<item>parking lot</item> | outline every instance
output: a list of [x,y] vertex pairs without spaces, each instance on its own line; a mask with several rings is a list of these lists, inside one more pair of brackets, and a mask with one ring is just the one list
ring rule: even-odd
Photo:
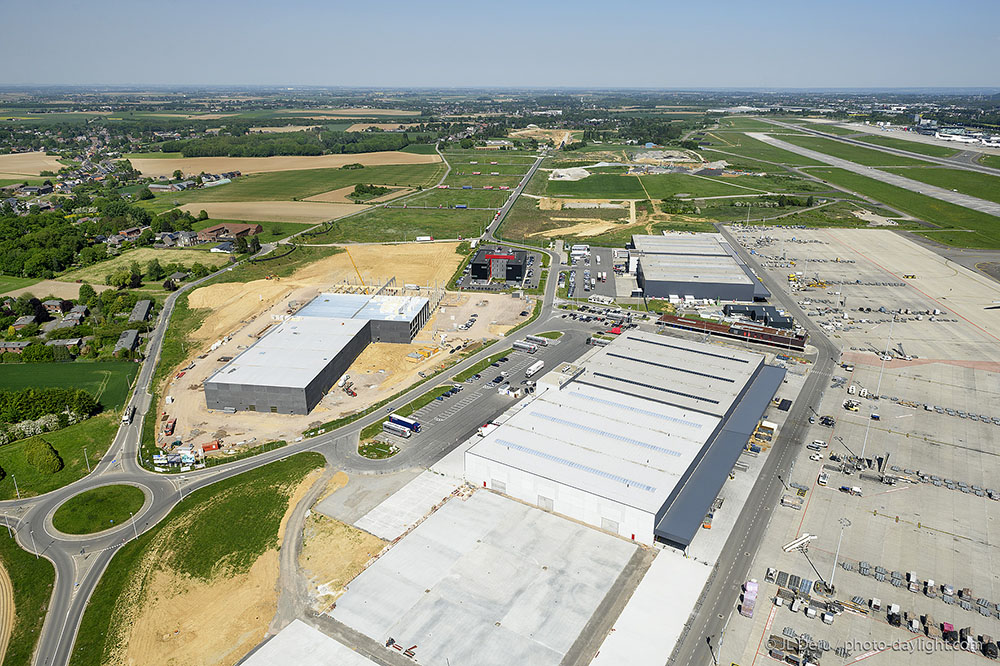
[[[808,636],[829,643],[824,659],[840,663],[878,654],[882,646],[855,644],[849,654],[835,652],[849,641],[884,641],[888,652],[914,648],[925,631],[935,635],[942,622],[969,629],[973,637],[1000,635],[1000,579],[992,563],[997,554],[991,523],[1000,517],[1000,464],[1000,424],[1000,339],[1000,314],[989,306],[1000,297],[998,284],[955,265],[888,231],[767,230],[738,234],[743,245],[756,251],[764,269],[790,286],[789,291],[841,349],[843,365],[836,369],[820,404],[814,406],[812,422],[786,486],[786,497],[799,497],[800,509],[778,505],[751,571],[762,585],[754,619],[732,615],[720,660],[747,663],[766,657],[769,637]],[[846,609],[829,624],[772,604],[780,581],[766,581],[768,567],[811,581],[835,579],[835,598]],[[971,654],[937,649],[882,658],[924,664],[971,663]],[[898,603],[902,621],[917,619],[917,633],[891,625],[885,608]],[[804,534],[815,535],[806,552],[783,552],[781,546]],[[804,444],[822,440],[821,461]],[[792,272],[803,273],[795,284],[784,279]],[[832,427],[821,425],[822,416],[832,417]],[[878,612],[871,609],[871,599],[882,601]],[[896,640],[910,648],[890,647]],[[817,482],[823,472],[827,485]]]
[[[611,248],[591,247],[591,253],[589,257],[579,258],[574,262],[570,271],[572,275],[567,285],[570,289],[569,297],[576,298],[585,298],[593,294],[612,297],[617,297],[615,274],[613,270],[613,254]],[[587,280],[591,289],[586,289]],[[606,274],[603,280],[599,277]]]

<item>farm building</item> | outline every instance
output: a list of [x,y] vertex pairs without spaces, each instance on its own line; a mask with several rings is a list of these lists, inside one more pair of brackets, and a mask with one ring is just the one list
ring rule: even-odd
[[631,330],[606,346],[591,351],[566,372],[545,376],[538,384],[538,393],[519,404],[507,420],[471,447],[465,454],[465,476],[470,483],[491,489],[643,543],[662,542],[682,550],[691,543],[780,384],[786,371],[766,364],[762,355]]
[[471,263],[470,274],[472,278],[481,280],[496,279],[508,281],[520,281],[524,278],[527,255],[526,251],[514,249],[506,249],[498,247],[485,247],[478,250]]
[[226,222],[214,225],[198,231],[197,236],[200,241],[210,241],[233,240],[239,237],[246,237],[262,233],[262,225],[254,223],[246,223]]
[[429,318],[429,302],[427,298],[321,293],[292,317],[280,324],[250,347],[220,369],[205,382],[206,404],[211,409],[301,414],[308,413],[371,342],[409,343]]
[[662,298],[691,296],[700,299],[743,301],[763,300],[771,295],[720,234],[666,233],[662,235],[636,235],[632,237],[630,249],[630,269],[635,272],[638,284],[646,297]]
[[147,321],[151,313],[153,304],[151,300],[145,299],[137,301],[130,315],[129,322],[131,323]]
[[132,352],[138,347],[139,339],[138,330],[132,329],[121,333],[119,338],[114,347],[113,353],[118,353],[119,351]]

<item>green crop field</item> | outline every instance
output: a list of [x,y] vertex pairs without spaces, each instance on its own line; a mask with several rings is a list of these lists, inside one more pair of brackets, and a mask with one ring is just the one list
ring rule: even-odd
[[899,156],[872,149],[868,149],[834,140],[812,136],[780,136],[779,139],[798,146],[850,161],[865,166],[929,166],[930,163],[917,159]]
[[0,390],[18,390],[31,387],[50,387],[81,388],[89,392],[97,398],[105,409],[117,410],[124,404],[133,381],[140,368],[139,364],[126,361],[104,362],[87,362],[80,361],[69,363],[52,363],[6,364],[0,365]]
[[495,165],[487,164],[482,164],[474,165],[466,163],[452,163],[452,175],[464,176],[471,176],[478,171],[480,175],[490,175],[495,173],[498,175],[509,175],[522,176],[527,173],[530,167],[530,163],[526,164],[499,164]]
[[939,227],[947,232],[933,231],[919,232],[931,239],[950,245],[984,249],[1000,249],[1000,226],[996,217],[878,181],[845,170],[832,169],[812,169],[811,173],[836,185],[867,196]]
[[[18,491],[22,497],[39,495],[63,487],[87,475],[87,462],[84,457],[84,448],[91,467],[98,463],[110,445],[120,423],[117,413],[109,412],[57,431],[37,436],[51,444],[63,462],[63,468],[57,472],[49,474],[36,469],[25,460],[24,450],[30,443],[31,439],[20,440],[0,447],[0,467],[8,473],[0,482],[0,500],[15,499]],[[14,478],[18,484],[15,489]]]
[[493,217],[493,211],[475,210],[397,208],[391,209],[378,207],[362,214],[332,222],[328,225],[328,229],[319,235],[303,238],[302,242],[312,244],[350,242],[387,242],[412,240],[417,236],[428,235],[439,239],[478,236]]
[[[681,174],[662,174],[641,176],[610,174],[595,174],[577,181],[545,180],[545,194],[552,196],[564,196],[611,199],[660,199],[677,195],[697,197],[706,196],[737,195],[747,192],[749,186],[739,187],[728,182],[729,178],[710,178]],[[746,182],[758,182],[751,179]],[[765,190],[754,188],[759,192]]]
[[1000,177],[977,172],[958,169],[943,168],[889,168],[884,170],[915,180],[949,190],[954,190],[967,195],[995,202],[1000,203]]
[[131,514],[138,513],[145,501],[145,494],[139,487],[128,485],[110,485],[97,487],[74,496],[58,507],[52,518],[53,526],[60,532],[77,535],[91,534],[113,528],[129,520]]
[[360,169],[347,169],[337,168],[284,171],[245,175],[229,184],[212,188],[160,194],[153,200],[139,203],[144,207],[161,212],[173,207],[173,202],[180,204],[217,201],[233,202],[271,200],[291,200],[302,199],[333,190],[362,183],[380,185],[422,187],[429,187],[436,184],[445,170],[444,163],[430,164],[370,166]]
[[456,189],[439,189],[435,188],[408,198],[405,202],[393,205],[422,206],[442,206],[446,208],[459,204],[464,204],[471,208],[498,208],[504,204],[510,195],[510,190]]
[[401,149],[401,152],[404,152],[416,154],[436,154],[436,146],[433,144],[410,144]]
[[948,147],[896,138],[890,136],[880,135],[869,135],[865,136],[854,137],[859,141],[912,152],[934,157],[948,158],[956,155],[959,151]]
[[55,576],[54,567],[47,558],[39,558],[21,549],[12,538],[0,536],[0,562],[11,579],[14,605],[12,632],[4,656],[3,663],[12,666],[29,666],[48,608]]
[[476,176],[470,175],[462,175],[458,174],[453,170],[448,176],[444,183],[448,185],[453,189],[469,186],[474,188],[490,185],[496,187],[503,186],[507,186],[512,189],[518,185],[523,177],[516,175],[480,175]]
[[2,294],[15,290],[31,286],[40,280],[33,278],[25,278],[2,275],[0,275],[0,294]]
[[613,174],[596,174],[580,180],[570,181],[546,180],[545,174],[540,173],[537,178],[544,181],[544,192],[551,196],[564,196],[615,199],[644,199],[648,198],[636,176],[625,176]]
[[773,146],[740,133],[714,133],[710,132],[705,135],[711,140],[714,136],[720,140],[712,141],[714,150],[710,148],[702,151],[703,156],[708,160],[731,159],[730,154],[735,154],[746,158],[793,166],[822,166],[821,162]]
[[139,574],[150,566],[173,573],[180,579],[207,581],[246,573],[263,553],[279,547],[278,530],[295,488],[309,472],[324,465],[325,459],[319,453],[301,453],[216,483],[185,496],[159,524],[122,547],[109,564],[87,605],[70,662],[71,666],[97,666],[108,663],[110,653],[126,639],[130,627],[114,620],[119,613],[127,615],[134,609],[128,606],[141,598],[148,579]]
[[487,165],[494,161],[500,164],[523,164],[529,167],[538,157],[531,153],[504,151],[478,151],[448,150],[443,153],[448,162],[454,166],[469,165],[472,161],[482,165]]

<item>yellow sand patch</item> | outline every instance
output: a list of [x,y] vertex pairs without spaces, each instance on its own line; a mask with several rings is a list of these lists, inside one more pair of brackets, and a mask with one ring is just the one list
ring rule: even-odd
[[42,170],[57,172],[62,166],[55,157],[49,156],[42,151],[0,155],[0,173],[7,174],[12,174],[15,178],[21,176],[38,176]]
[[[338,168],[347,164],[359,163],[368,166],[404,164],[427,164],[440,162],[441,158],[437,154],[425,155],[393,151],[344,155],[298,156],[283,156],[256,158],[214,157],[159,159],[138,158],[132,160],[133,167],[149,177],[170,176],[178,168],[185,174],[216,173],[237,170],[244,174],[268,172],[326,168]],[[8,170],[0,160],[0,171]]]
[[318,588],[316,610],[325,609],[343,593],[345,586],[363,570],[366,564],[384,548],[386,542],[370,534],[318,513],[312,513],[307,520],[304,528],[303,545],[299,560],[300,565],[313,584]]
[[[317,202],[344,203],[356,203],[347,196],[352,193],[356,187],[352,185],[315,195],[304,199],[304,201]],[[396,190],[384,195],[370,199],[366,203],[380,203],[384,201],[400,197],[415,191],[413,188],[399,188],[395,186],[383,185]]]
[[416,127],[416,123],[397,124],[389,123],[355,123],[349,127],[346,131],[351,132],[359,132],[373,128],[388,131],[392,131],[400,129],[406,129]]
[[[620,229],[623,225],[607,221],[597,221],[586,219],[574,225],[529,234],[529,236],[533,236],[554,237],[564,235],[571,235],[581,237],[587,237],[596,236],[605,233],[614,229]],[[562,221],[578,220],[582,218],[553,218]]]
[[182,205],[180,209],[197,216],[200,210],[205,210],[211,219],[221,219],[307,223],[314,224],[338,218],[361,209],[357,204],[323,203],[304,201],[254,201],[249,202],[207,202]]
[[582,131],[577,131],[553,129],[530,128],[511,131],[509,137],[526,138],[532,138],[541,141],[551,140],[557,147],[561,142],[570,143],[573,141],[574,135],[581,134],[582,136]]

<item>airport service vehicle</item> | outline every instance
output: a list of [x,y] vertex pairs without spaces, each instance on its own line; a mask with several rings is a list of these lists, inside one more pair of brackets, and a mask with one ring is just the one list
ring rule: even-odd
[[537,352],[538,348],[536,344],[524,340],[520,340],[513,343],[512,348],[520,350],[529,353],[533,353]]
[[754,578],[743,584],[742,601],[740,605],[740,613],[746,617],[753,617],[758,588],[758,583]]
[[824,486],[828,486],[829,475],[825,472],[821,472],[818,477],[817,481],[818,485]]
[[135,411],[135,407],[130,405],[125,408],[122,415],[121,422],[122,425],[130,425],[134,417]]
[[533,376],[543,369],[544,365],[544,360],[538,360],[533,364],[526,369],[525,373],[525,377],[529,377],[529,378]]
[[478,430],[477,436],[484,437],[490,433],[490,432],[498,427],[498,425],[493,423],[488,423],[481,426]]
[[413,432],[420,432],[421,426],[419,422],[415,420],[394,413],[389,416],[389,422],[408,429]]
[[806,445],[806,448],[813,451],[820,451],[822,447],[819,446],[815,443],[811,443]]
[[383,431],[404,438],[409,438],[412,434],[410,429],[392,422],[393,421],[385,421],[382,425]]

